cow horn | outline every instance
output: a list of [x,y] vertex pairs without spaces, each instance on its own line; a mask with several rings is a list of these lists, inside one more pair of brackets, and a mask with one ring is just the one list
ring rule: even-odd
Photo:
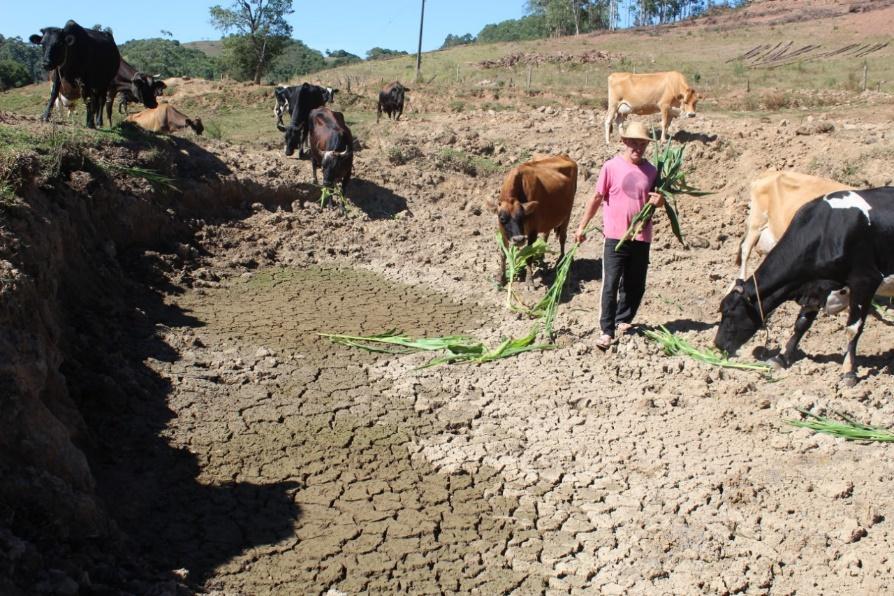
[[325,151],[323,154],[323,159],[324,161],[328,159],[334,152],[332,151]]
[[348,147],[342,152],[336,154],[343,157],[347,155],[350,151],[350,147]]
[[280,132],[284,132],[287,130],[285,126],[284,126],[278,122],[276,124],[277,128]]

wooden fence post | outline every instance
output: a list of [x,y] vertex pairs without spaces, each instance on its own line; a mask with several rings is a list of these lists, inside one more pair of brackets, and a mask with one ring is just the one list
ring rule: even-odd
[[863,72],[862,89],[864,92],[868,89],[867,88],[868,63],[864,60],[863,68]]
[[526,89],[528,91],[530,91],[531,87],[532,77],[533,65],[529,63],[527,72]]

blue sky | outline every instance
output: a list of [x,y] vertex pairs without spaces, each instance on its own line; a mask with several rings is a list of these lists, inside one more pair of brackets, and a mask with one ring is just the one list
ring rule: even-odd
[[[216,3],[228,8],[230,0],[150,0],[146,2],[122,0],[85,1],[79,0],[0,0],[0,35],[26,38],[46,26],[62,26],[70,17],[85,27],[100,23],[113,29],[116,41],[120,44],[132,39],[160,37],[162,29],[172,32],[174,38],[182,42],[215,39],[221,36],[209,23],[208,8]],[[376,46],[415,53],[417,44],[421,0],[294,0],[293,5],[295,11],[288,19],[294,30],[293,36],[319,51],[343,49],[365,58],[366,51]],[[426,0],[423,52],[439,48],[448,34],[478,33],[484,25],[523,16],[525,0]]]

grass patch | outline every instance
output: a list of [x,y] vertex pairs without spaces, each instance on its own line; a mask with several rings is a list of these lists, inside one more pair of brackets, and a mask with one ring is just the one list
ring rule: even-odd
[[802,409],[797,410],[807,418],[802,420],[785,420],[786,424],[801,428],[807,428],[816,432],[833,436],[847,440],[877,442],[894,442],[894,432],[886,429],[865,425],[842,413],[836,412],[838,420],[823,416],[819,416]]
[[470,154],[464,151],[451,148],[442,148],[434,157],[434,162],[437,167],[459,172],[474,177],[480,175],[488,175],[500,172],[503,168],[501,165],[490,159],[483,157]]

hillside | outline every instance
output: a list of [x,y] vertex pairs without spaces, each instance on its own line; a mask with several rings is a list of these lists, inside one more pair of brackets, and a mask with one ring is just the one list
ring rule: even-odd
[[[125,124],[93,131],[56,113],[50,125],[37,121],[49,94],[46,83],[0,94],[0,489],[0,593],[5,594],[537,594],[880,594],[890,592],[894,525],[889,509],[894,466],[886,444],[842,440],[786,425],[804,409],[890,429],[894,423],[894,328],[890,308],[868,320],[857,351],[858,384],[842,383],[845,314],[818,317],[790,368],[764,375],[667,355],[642,332],[661,324],[700,349],[714,345],[720,303],[734,278],[751,180],[768,168],[798,170],[862,187],[894,184],[894,95],[890,40],[894,2],[775,0],[672,27],[524,43],[459,48],[424,55],[424,82],[413,83],[413,61],[402,58],[324,71],[311,80],[341,88],[335,103],[356,138],[344,211],[325,205],[309,162],[284,156],[269,85],[170,78],[165,99],[205,124],[205,133],[153,134]],[[578,222],[602,164],[619,150],[601,139],[605,77],[612,70],[680,67],[705,96],[695,117],[671,125],[691,184],[714,194],[678,199],[685,247],[673,237],[663,213],[656,219],[647,294],[633,330],[603,353],[598,347],[603,240],[596,231],[577,250],[557,316],[555,341],[544,349],[482,364],[422,366],[443,353],[370,353],[333,343],[319,334],[373,335],[396,329],[414,338],[467,334],[491,348],[529,333],[534,320],[506,309],[506,290],[497,286],[496,218],[490,210],[507,170],[539,153],[566,153],[579,164],[572,226]],[[793,301],[777,309],[734,361],[765,360],[786,344],[799,311]],[[400,121],[376,121],[375,96],[382,82],[398,77],[409,85],[410,102]],[[541,299],[553,278],[559,243],[551,236],[545,262],[514,289],[526,305]],[[865,60],[869,91],[860,91]]]

